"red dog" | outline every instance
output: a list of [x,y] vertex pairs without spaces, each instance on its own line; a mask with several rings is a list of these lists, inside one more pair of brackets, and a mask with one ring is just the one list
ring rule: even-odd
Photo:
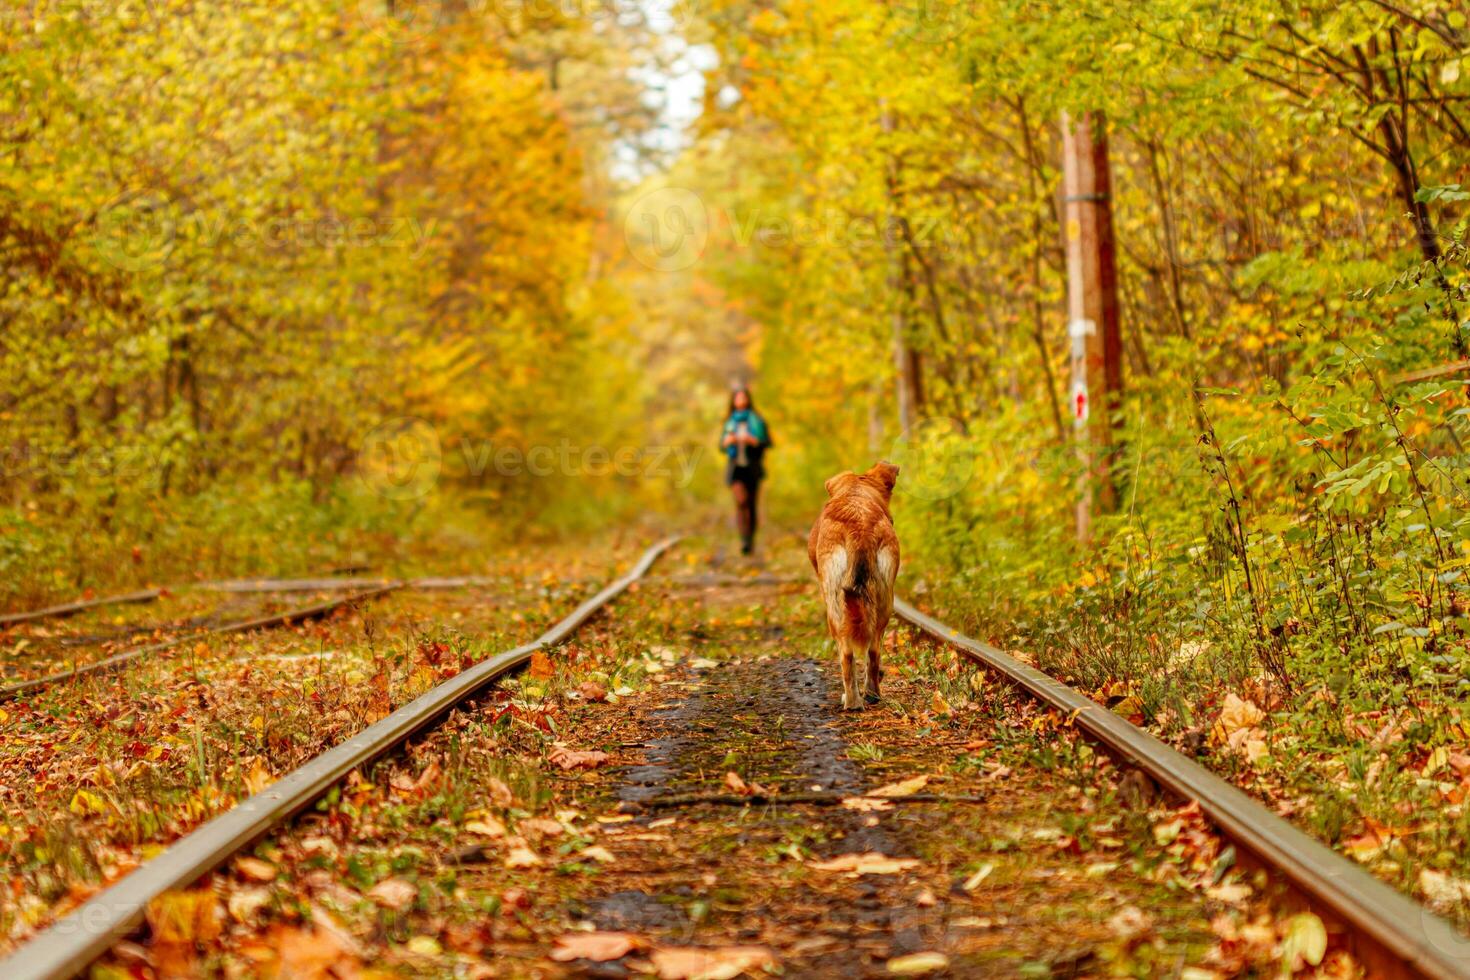
[[829,498],[810,534],[808,554],[818,579],[825,604],[828,627],[839,651],[844,689],[842,708],[852,710],[863,705],[854,682],[854,658],[866,654],[866,682],[862,693],[869,704],[879,701],[880,660],[883,636],[892,613],[893,590],[899,566],[899,545],[888,507],[899,469],[884,460],[862,475],[846,472],[829,479],[825,485]]

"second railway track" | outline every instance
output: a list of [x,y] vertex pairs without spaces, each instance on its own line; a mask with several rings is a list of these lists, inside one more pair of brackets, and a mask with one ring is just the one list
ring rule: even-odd
[[90,899],[1,962],[0,972],[15,980],[71,977],[83,971],[93,960],[142,921],[149,903],[168,891],[183,888],[220,865],[243,848],[313,803],[348,773],[388,753],[441,720],[452,708],[486,690],[504,675],[526,666],[534,653],[562,642],[597,612],[636,582],[677,539],[669,538],[648,549],[630,571],[587,600],[535,640],[470,667],[342,743],[326,751],[253,796],[202,825],[108,889]]

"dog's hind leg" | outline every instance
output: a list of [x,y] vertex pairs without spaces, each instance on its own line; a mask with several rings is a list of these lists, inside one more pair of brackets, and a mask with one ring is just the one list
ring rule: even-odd
[[880,690],[882,641],[879,637],[872,644],[867,651],[865,699],[868,704],[877,704],[880,700]]
[[857,710],[863,705],[856,688],[854,653],[851,641],[846,637],[838,637],[838,646],[843,686],[843,694],[842,707],[846,710]]

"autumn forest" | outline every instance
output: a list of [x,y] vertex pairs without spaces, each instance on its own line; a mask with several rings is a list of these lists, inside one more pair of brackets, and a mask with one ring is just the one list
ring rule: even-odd
[[[554,639],[408,746],[345,767],[314,796],[45,976],[492,976],[987,975],[1464,975],[1470,937],[1470,4],[1440,0],[1071,0],[7,0],[0,12],[0,788],[0,955],[8,955],[240,802],[536,635],[627,574],[608,611]],[[1040,672],[1247,797],[1435,923],[1423,962],[1316,898],[1298,907],[1203,799],[1129,762],[1084,725],[900,613],[886,643],[884,699],[862,713],[836,711],[834,661],[805,547],[828,478],[887,458],[900,467],[890,511],[904,553],[896,594],[949,628]],[[768,441],[755,525],[731,520],[745,459],[730,391],[747,386]],[[672,534],[682,540],[641,567],[643,549]],[[789,905],[756,903],[778,881]]]

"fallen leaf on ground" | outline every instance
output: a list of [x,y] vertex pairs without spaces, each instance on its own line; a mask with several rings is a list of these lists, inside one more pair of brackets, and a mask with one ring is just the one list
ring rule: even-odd
[[884,811],[893,809],[894,804],[887,800],[858,797],[851,797],[842,799],[841,804],[843,808],[860,812],[867,812]]
[[520,821],[517,825],[517,830],[528,830],[537,835],[556,837],[564,833],[565,829],[559,821],[543,818],[530,818]]
[[555,668],[549,656],[544,651],[538,650],[533,652],[528,671],[530,677],[538,679],[546,679],[554,676]]
[[523,845],[512,848],[505,858],[505,867],[512,869],[538,866],[542,864],[541,858],[527,847]]
[[708,949],[680,948],[662,948],[654,951],[650,958],[660,980],[731,980],[741,974],[775,964],[775,959],[769,950],[761,947],[720,947]]
[[263,976],[294,980],[330,980],[338,970],[348,975],[355,972],[356,958],[351,949],[343,944],[339,936],[332,930],[295,928],[282,925],[275,927],[266,943],[266,948],[275,953],[275,963],[262,971]]
[[1122,938],[1131,938],[1146,934],[1153,929],[1153,919],[1135,906],[1126,906],[1107,920],[1107,925],[1111,932]]
[[504,838],[508,831],[502,822],[492,817],[485,818],[466,822],[463,829],[467,832],[494,838]]
[[646,941],[638,935],[624,932],[566,933],[556,939],[551,959],[558,962],[566,962],[581,959],[597,962],[606,962],[619,959],[635,951],[646,947]]
[[552,750],[548,757],[549,761],[565,770],[570,770],[582,768],[595,768],[605,763],[610,757],[607,753],[599,751],[584,751],[568,749],[564,747],[557,747]]
[[995,866],[993,863],[987,863],[983,865],[962,884],[962,890],[969,892],[973,891],[979,887],[994,870]]
[[442,954],[443,950],[442,946],[436,938],[428,935],[415,935],[405,945],[408,950],[421,956],[436,957]]
[[1308,911],[1293,916],[1286,923],[1281,944],[1282,967],[1288,967],[1293,971],[1320,964],[1326,952],[1328,937],[1324,924],[1318,916]]
[[725,785],[733,792],[739,795],[752,795],[754,791],[735,771],[730,771],[726,773],[724,781]]
[[516,801],[512,792],[504,781],[495,777],[488,777],[485,782],[491,802],[497,807],[508,808]]
[[898,782],[885,785],[864,795],[872,797],[885,797],[890,798],[903,797],[915,794],[926,786],[930,777],[926,774]]
[[248,880],[259,882],[268,882],[274,880],[279,870],[275,865],[255,857],[242,856],[235,859],[235,868],[240,875]]
[[938,952],[920,952],[888,960],[886,966],[888,974],[903,976],[918,976],[946,969],[950,963],[948,957]]
[[820,871],[850,872],[856,874],[894,874],[917,867],[920,863],[917,859],[891,858],[878,852],[868,852],[859,854],[855,853],[841,855],[830,860],[812,863],[810,867]]
[[94,813],[99,814],[106,812],[106,806],[101,797],[86,790],[78,789],[70,801],[69,808],[72,813],[82,817]]
[[149,902],[146,908],[146,919],[155,944],[180,945],[211,941],[219,936],[221,929],[218,900],[211,889],[196,889],[191,891],[174,891],[166,892]]
[[231,917],[238,922],[245,923],[249,922],[257,912],[270,903],[270,889],[263,887],[241,889],[231,894],[227,901],[227,909]]
[[1241,904],[1248,900],[1254,891],[1250,885],[1240,882],[1224,882],[1219,885],[1207,888],[1204,893],[1212,899],[1229,904]]
[[1420,872],[1418,882],[1421,890],[1430,904],[1443,907],[1452,906],[1462,901],[1470,901],[1470,880],[1458,878],[1446,873],[1425,869]]
[[368,890],[367,895],[382,906],[395,911],[406,907],[417,897],[417,889],[414,885],[402,878],[388,878],[378,883]]
[[591,845],[578,852],[579,857],[590,859],[600,863],[609,864],[616,862],[615,856],[605,848],[599,845]]
[[579,685],[578,692],[585,701],[596,703],[607,701],[608,692],[605,686],[594,681],[588,680]]

